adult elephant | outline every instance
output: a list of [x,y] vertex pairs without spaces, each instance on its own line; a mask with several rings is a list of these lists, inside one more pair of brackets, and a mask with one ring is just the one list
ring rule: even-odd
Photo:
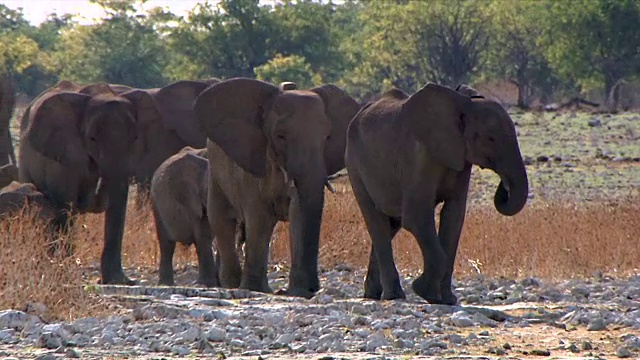
[[[155,171],[163,162],[186,146],[203,149],[206,145],[206,136],[200,124],[196,119],[193,110],[193,103],[197,96],[208,86],[220,81],[216,77],[194,81],[190,80],[180,80],[160,88],[140,89],[146,92],[154,99],[158,109],[158,116],[150,121],[145,132],[147,136],[145,150],[136,154],[132,161],[133,165],[132,174],[134,181],[137,185],[137,205],[143,204],[142,199],[149,189],[151,180]],[[114,84],[108,84],[112,91],[117,94],[122,94],[135,89],[126,85]],[[82,85],[66,82],[65,86],[71,90],[81,92],[87,91],[94,85]]]
[[[208,138],[209,178],[208,206],[210,223],[215,234],[220,258],[220,283],[226,287],[239,287],[256,291],[271,292],[267,279],[267,270],[270,241],[276,222],[289,221],[291,257],[291,268],[287,293],[291,295],[309,297],[319,289],[317,269],[320,227],[324,197],[324,188],[327,177],[344,167],[344,153],[348,123],[358,110],[358,105],[350,96],[334,85],[325,85],[306,90],[287,90],[293,87],[286,83],[280,88],[265,82],[244,78],[234,78],[213,85],[200,94],[194,105],[196,116],[200,120]],[[234,235],[237,224],[244,224],[246,240],[244,269],[241,269],[235,246]]]
[[104,245],[101,257],[101,283],[133,284],[123,271],[121,261],[121,249],[128,193],[128,181],[130,176],[132,155],[145,149],[145,132],[151,122],[159,116],[153,98],[145,91],[133,90],[117,95],[105,84],[95,84],[80,92],[66,91],[68,83],[63,82],[57,86],[42,93],[28,107],[22,119],[21,128],[21,145],[19,150],[20,166],[19,173],[20,181],[31,183],[48,198],[59,211],[56,221],[58,227],[66,226],[68,213],[83,212],[105,213]]
[[[451,280],[458,243],[465,215],[468,187],[472,164],[495,171],[502,179],[495,192],[494,204],[499,213],[509,216],[517,214],[525,205],[528,194],[528,180],[518,144],[514,125],[508,114],[498,103],[485,99],[465,85],[463,94],[442,86],[430,83],[411,96],[397,89],[389,90],[379,99],[363,108],[354,118],[348,129],[346,156],[346,163],[352,187],[372,241],[370,257],[365,283],[364,297],[375,299],[392,299],[405,298],[394,261],[391,242],[401,227],[412,233],[419,244],[424,261],[424,272],[413,282],[412,287],[417,294],[431,303],[454,304],[458,301],[451,288]],[[437,233],[434,212],[436,205],[443,202]]]
[[9,176],[5,178],[4,175],[0,180],[0,187],[8,185],[12,181],[18,179],[13,175],[17,173],[15,154],[10,131],[10,121],[13,114],[15,103],[15,96],[10,75],[0,75],[0,164],[3,173]]

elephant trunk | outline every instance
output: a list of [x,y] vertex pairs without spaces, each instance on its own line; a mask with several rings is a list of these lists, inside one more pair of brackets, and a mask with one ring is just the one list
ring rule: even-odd
[[295,171],[289,172],[295,184],[295,189],[292,195],[289,211],[290,231],[291,265],[289,284],[289,292],[295,295],[310,296],[319,289],[319,283],[317,270],[318,266],[319,239],[324,199],[324,191],[326,176],[323,163],[318,161],[319,166],[311,168],[307,165],[305,171]]
[[516,158],[506,166],[504,166],[496,171],[501,178],[500,182],[494,196],[494,204],[497,210],[502,214],[506,216],[512,216],[518,213],[523,208],[527,201],[529,188],[526,170],[519,151],[517,151]]

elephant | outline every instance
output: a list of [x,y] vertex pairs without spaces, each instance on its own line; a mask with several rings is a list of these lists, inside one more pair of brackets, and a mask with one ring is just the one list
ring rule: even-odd
[[30,103],[21,121],[21,136],[19,177],[21,182],[33,183],[59,211],[52,227],[57,230],[64,229],[69,225],[68,214],[88,212],[97,213],[105,212],[104,244],[101,256],[101,284],[134,284],[122,271],[121,252],[132,158],[145,151],[148,127],[160,116],[154,100],[147,92],[136,89],[117,95],[105,84],[95,84],[81,91],[65,91],[68,83],[63,81],[53,88],[46,90]]
[[0,75],[0,165],[3,169],[3,174],[0,180],[0,187],[5,186],[18,178],[12,175],[17,174],[17,168],[15,154],[10,129],[10,122],[13,115],[15,104],[15,97],[10,75]]
[[53,220],[56,215],[56,210],[49,200],[45,198],[44,194],[38,191],[34,185],[30,183],[22,183],[14,181],[0,190],[0,218],[4,218],[18,213],[27,206],[30,209],[37,208],[37,218],[45,222]]
[[[208,206],[211,227],[216,236],[217,249],[220,255],[219,279],[223,287],[237,287],[267,293],[272,292],[267,280],[267,270],[270,240],[277,221],[289,221],[291,261],[288,289],[280,292],[294,296],[311,297],[319,289],[318,268],[319,234],[324,200],[324,188],[328,176],[344,168],[344,153],[348,123],[358,110],[357,102],[337,86],[328,84],[305,90],[295,90],[291,83],[283,83],[280,87],[256,79],[232,78],[210,86],[198,96],[193,107],[208,138],[209,179]],[[234,242],[234,230],[238,224],[244,224],[246,240],[244,264],[241,268]]]
[[159,285],[174,285],[172,260],[177,240],[187,244],[195,244],[198,257],[199,269],[198,283],[210,287],[219,286],[217,271],[212,252],[212,235],[209,224],[207,214],[208,165],[206,148],[196,149],[185,147],[178,153],[170,157],[159,166],[151,181],[150,195],[160,251],[159,278]]
[[[433,83],[429,83],[411,96],[396,88],[389,90],[377,100],[368,104],[353,118],[347,132],[346,165],[352,188],[372,242],[364,289],[364,297],[374,299],[405,299],[393,257],[392,240],[401,227],[408,230],[418,242],[424,261],[423,273],[413,281],[412,287],[416,294],[431,303],[442,304],[457,304],[457,299],[451,288],[454,263],[465,214],[469,181],[472,164],[493,170],[501,179],[494,196],[494,206],[502,215],[511,216],[516,214],[525,206],[528,196],[528,180],[518,143],[514,124],[507,112],[496,102],[484,98],[469,86],[460,86],[457,91]],[[443,202],[438,230],[436,233],[435,206]]]
[[[177,81],[160,88],[140,89],[147,92],[156,102],[159,116],[149,123],[147,131],[146,148],[144,152],[137,154],[133,160],[133,178],[137,186],[137,205],[142,204],[144,197],[148,192],[152,176],[161,163],[171,156],[179,152],[183,147],[190,146],[197,149],[206,147],[206,137],[193,112],[193,103],[197,95],[209,85],[219,82],[219,79],[213,77],[195,81],[186,80]],[[81,85],[66,81],[64,85],[69,90],[80,92],[89,90],[94,85]],[[108,84],[112,91],[117,94],[121,94],[134,90],[135,88],[118,84]]]
[[[212,255],[212,241],[214,237],[210,229],[207,212],[208,168],[207,149],[194,149],[187,146],[179,152],[165,160],[156,171],[151,182],[150,194],[160,251],[159,278],[159,285],[174,285],[172,261],[176,242],[180,241],[188,245],[195,244],[199,263],[199,274],[198,283],[210,287],[219,286],[218,271],[219,255],[216,251],[215,261]],[[240,223],[236,229],[236,250],[242,255],[244,242],[244,227]]]

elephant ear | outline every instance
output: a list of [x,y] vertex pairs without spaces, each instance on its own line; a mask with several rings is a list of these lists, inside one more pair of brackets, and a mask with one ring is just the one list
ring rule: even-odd
[[69,80],[60,80],[54,87],[53,89],[60,91],[75,92],[79,90],[82,86],[75,83]]
[[359,110],[359,106],[357,102],[344,91],[338,87],[332,84],[328,84],[310,89],[321,97],[325,105],[325,110],[327,117],[331,120],[332,126],[330,135],[325,145],[325,152],[324,156],[327,175],[332,175],[345,167],[344,160],[346,144],[347,128],[352,119]]
[[136,124],[137,138],[134,147],[134,151],[137,155],[147,151],[147,140],[150,130],[154,124],[161,116],[156,102],[152,96],[147,91],[138,89],[133,89],[118,96],[125,98],[131,102],[135,110]]
[[93,97],[99,94],[115,94],[111,87],[108,84],[104,83],[97,83],[93,84],[90,84],[83,87],[76,91],[83,94],[89,95]]
[[39,99],[30,110],[30,120],[27,130],[27,139],[33,148],[44,156],[67,165],[81,164],[87,161],[88,155],[84,148],[80,128],[90,96],[73,92],[61,92],[53,91]]
[[474,98],[479,98],[484,99],[484,96],[483,96],[474,88],[468,85],[464,84],[459,84],[457,88],[456,87],[456,91],[473,99]]
[[468,111],[471,101],[468,97],[448,88],[431,83],[429,83],[406,100],[401,109],[401,118],[407,121],[414,136],[421,142],[425,144],[432,157],[449,168],[459,171],[464,168],[466,150],[463,135],[463,115]]
[[208,138],[219,146],[237,164],[246,171],[258,177],[264,177],[266,173],[266,151],[267,141],[262,128],[262,118],[263,110],[273,98],[279,94],[278,88],[263,81],[245,78],[233,78],[213,85],[200,94],[195,103],[194,107],[197,117],[205,131]]
[[207,82],[203,81],[178,81],[160,89],[155,95],[155,98],[161,113],[164,125],[169,129],[174,130],[185,143],[191,146],[199,148],[206,146],[206,137],[202,128],[196,118],[193,109],[193,103],[196,98],[203,90],[209,86]]

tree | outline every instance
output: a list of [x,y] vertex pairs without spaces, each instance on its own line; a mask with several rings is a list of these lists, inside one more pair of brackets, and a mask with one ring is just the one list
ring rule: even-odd
[[339,49],[341,40],[339,29],[332,26],[338,5],[307,0],[296,1],[287,0],[275,6],[268,14],[274,27],[268,40],[268,52],[275,52],[285,56],[301,56],[313,71],[318,73],[328,81],[336,81],[339,77],[342,66],[342,57]]
[[241,77],[252,77],[254,68],[267,62],[276,53],[267,50],[271,32],[274,27],[268,15],[270,7],[259,5],[259,0],[223,0],[215,6],[208,2],[199,4],[173,32],[169,37],[169,44],[171,51],[184,54],[173,59],[170,66],[173,74],[181,73],[179,66],[184,64],[188,65],[188,73],[193,77],[204,77],[215,76],[220,78]]
[[322,79],[319,75],[314,73],[311,67],[306,61],[304,57],[293,55],[284,57],[279,53],[275,57],[265,64],[254,69],[256,78],[262,80],[276,84],[286,81],[296,82],[297,88],[304,89],[309,88],[322,83]]
[[474,1],[459,1],[453,2],[424,2],[414,1],[394,3],[386,2],[371,2],[361,11],[359,20],[362,29],[348,48],[353,51],[354,71],[349,75],[348,88],[363,86],[370,89],[361,93],[365,98],[391,86],[398,87],[411,92],[416,90],[429,81],[456,87],[459,83],[468,82],[479,73],[485,62],[488,39],[485,17],[480,10],[481,4]]
[[528,108],[534,94],[537,91],[541,96],[552,91],[556,77],[549,65],[544,55],[543,50],[538,44],[543,34],[545,29],[540,26],[540,19],[545,9],[545,2],[515,2],[506,7],[502,2],[493,1],[486,9],[492,25],[489,29],[492,42],[489,49],[488,76],[506,79],[518,88],[517,107]]
[[138,2],[134,0],[119,1],[113,0],[90,0],[104,8],[107,15],[100,23],[93,25],[77,25],[63,33],[55,55],[57,67],[61,77],[84,83],[88,83],[101,81],[128,85],[143,88],[160,86],[165,83],[164,70],[167,52],[159,35],[149,14],[137,15],[135,6]]
[[542,25],[548,30],[541,43],[552,66],[566,79],[576,79],[585,90],[602,84],[605,99],[610,98],[615,85],[620,80],[637,74],[640,70],[640,5],[638,0],[578,0],[570,2],[558,1],[546,3],[545,16]]

